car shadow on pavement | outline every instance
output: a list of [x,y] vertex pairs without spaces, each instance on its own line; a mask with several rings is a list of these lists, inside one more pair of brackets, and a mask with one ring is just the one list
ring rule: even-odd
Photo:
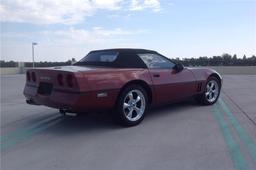
[[1,137],[1,142],[4,143],[3,150],[7,150],[7,149],[37,136],[46,135],[54,136],[58,138],[65,139],[76,136],[89,136],[93,138],[106,132],[115,134],[116,133],[122,133],[126,131],[137,131],[137,133],[139,129],[149,128],[162,121],[168,117],[170,118],[176,114],[185,113],[198,106],[195,102],[191,100],[187,100],[182,102],[151,108],[148,112],[143,122],[137,126],[131,127],[123,127],[115,123],[112,118],[110,113],[99,112],[94,113],[92,112],[77,116],[63,116],[55,111],[45,113],[41,113],[37,116],[33,116],[33,118],[23,119],[20,123],[19,127],[14,130],[8,132]]
[[[46,129],[43,133],[53,133],[57,135],[69,135],[77,133],[83,133],[95,131],[105,131],[118,129],[119,130],[123,129],[127,129],[127,127],[123,127],[119,125],[114,122],[111,116],[111,113],[106,112],[106,113],[102,112],[96,113],[91,112],[93,113],[87,113],[77,116],[59,116],[60,121],[50,128]],[[187,100],[189,101],[185,101],[177,103],[170,104],[168,105],[155,107],[150,109],[147,114],[144,120],[139,126],[143,126],[143,123],[147,121],[153,121],[157,117],[165,116],[169,116],[172,114],[185,111],[190,109],[194,107],[198,107],[198,104],[191,100]],[[135,127],[131,127],[129,128],[133,128]]]
[[186,100],[174,103],[167,104],[158,106],[151,108],[150,109],[148,112],[147,116],[156,116],[160,114],[169,114],[179,111],[183,111],[191,108],[200,106],[197,102],[192,99],[188,99]]

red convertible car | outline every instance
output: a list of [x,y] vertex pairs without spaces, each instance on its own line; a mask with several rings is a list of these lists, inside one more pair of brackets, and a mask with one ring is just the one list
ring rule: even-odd
[[50,107],[59,109],[61,113],[72,112],[76,113],[101,109],[111,109],[115,120],[126,126],[134,126],[142,121],[149,106],[161,104],[179,100],[190,97],[195,97],[198,102],[205,105],[210,105],[215,103],[219,97],[222,81],[221,75],[212,69],[200,68],[187,68],[178,63],[176,63],[155,51],[142,49],[107,49],[103,50],[92,51],[86,56],[78,62],[71,66],[61,66],[49,68],[40,68],[27,70],[26,77],[27,81],[24,90],[24,94],[28,104],[43,105]]

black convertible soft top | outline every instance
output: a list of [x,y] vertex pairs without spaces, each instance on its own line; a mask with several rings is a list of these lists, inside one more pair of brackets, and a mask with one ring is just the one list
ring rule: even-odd
[[[140,49],[122,48],[118,48],[114,49],[110,49],[96,50],[90,52],[82,59],[78,62],[73,65],[78,65],[83,66],[81,65],[90,66],[98,66],[105,67],[124,68],[147,68],[146,64],[143,61],[137,54],[148,53],[157,53],[156,51],[144,49]],[[112,54],[117,54],[116,58],[112,61],[101,61],[97,58],[101,58],[98,56],[103,54],[104,55]],[[89,57],[90,59],[90,60],[88,59]],[[94,60],[93,58],[94,56]]]
[[139,53],[157,53],[156,51],[145,49],[128,48],[127,48],[112,48],[114,49],[110,49],[94,50],[89,53],[93,52],[97,52],[110,51],[122,52],[127,53],[125,52],[130,53],[136,53],[134,54]]

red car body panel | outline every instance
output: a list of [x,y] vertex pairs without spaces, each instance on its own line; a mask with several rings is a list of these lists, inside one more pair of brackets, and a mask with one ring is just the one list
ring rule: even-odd
[[157,100],[157,104],[165,103],[183,98],[194,95],[196,92],[196,82],[192,72],[186,68],[180,72],[177,73],[173,70],[167,69],[161,70],[163,69],[151,70],[149,71],[151,75],[152,79],[152,84],[154,88],[156,95]]
[[[128,68],[107,68],[97,67],[75,66],[63,66],[61,67],[57,67],[41,69],[30,69],[26,72],[30,75],[34,73],[36,81],[26,79],[27,81],[24,90],[24,95],[26,96],[28,103],[48,106],[53,108],[64,109],[74,112],[80,112],[98,109],[109,109],[114,107],[118,98],[119,93],[124,86],[131,82],[138,82],[146,84],[150,90],[152,100],[151,101],[152,105],[160,104],[177,100],[201,93],[209,76],[215,74],[221,78],[218,73],[210,69],[186,68],[179,72],[177,72],[173,69],[158,69],[136,68],[126,69]],[[45,83],[51,86],[51,92],[48,94],[40,94],[40,84]],[[65,80],[70,74],[73,78],[73,86],[69,88]],[[64,77],[64,81],[63,85],[60,85],[57,78],[60,74]]]

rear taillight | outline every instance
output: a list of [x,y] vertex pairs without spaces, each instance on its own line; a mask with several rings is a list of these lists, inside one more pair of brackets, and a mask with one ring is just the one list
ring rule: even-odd
[[26,75],[28,83],[30,80],[31,82],[31,77],[29,72],[27,71]]
[[66,80],[67,84],[69,87],[73,87],[74,85],[74,79],[73,75],[69,74],[68,76],[67,74]]
[[64,85],[63,75],[62,74],[58,74],[57,79],[59,85],[62,86]]
[[36,82],[36,77],[35,72],[32,72],[31,75],[32,81],[35,82]]

